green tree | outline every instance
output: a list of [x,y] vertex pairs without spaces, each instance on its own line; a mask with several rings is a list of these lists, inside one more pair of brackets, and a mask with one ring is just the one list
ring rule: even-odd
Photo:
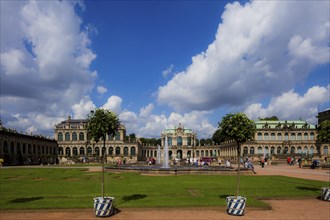
[[240,163],[241,149],[241,145],[247,141],[253,138],[256,130],[256,126],[254,122],[255,121],[250,120],[244,113],[239,113],[235,114],[228,114],[224,116],[221,122],[218,127],[218,135],[225,140],[235,140],[235,141],[237,145],[238,163],[237,182],[237,186],[236,197],[237,197],[239,193],[240,177]]
[[[87,134],[88,140],[93,140],[97,143],[102,137],[103,141],[103,146],[105,149],[105,143],[107,133],[109,135],[115,136],[116,133],[120,125],[119,119],[118,118],[116,114],[108,110],[100,109],[96,109],[95,112],[93,111],[88,115]],[[104,161],[103,157],[104,155],[102,150],[102,197],[104,197]]]
[[317,139],[322,142],[325,143],[330,143],[330,122],[329,120],[325,120],[327,121],[324,121],[320,124],[319,125],[317,128],[318,133],[317,135]]

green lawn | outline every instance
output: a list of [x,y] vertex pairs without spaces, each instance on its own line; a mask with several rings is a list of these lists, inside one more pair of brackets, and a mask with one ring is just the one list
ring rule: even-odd
[[[236,176],[224,175],[194,175],[160,176],[145,176],[134,173],[122,173],[118,174],[110,173],[106,173],[105,178],[106,195],[115,197],[117,207],[162,207],[207,206],[226,206],[225,197],[236,193]],[[93,208],[93,197],[97,196],[101,196],[101,173],[87,172],[82,168],[33,168],[29,169],[23,168],[12,168],[8,169],[0,169],[0,209],[38,209],[61,208]],[[329,182],[324,182],[277,176],[241,176],[241,180],[240,195],[247,197],[247,206],[263,207],[267,208],[266,204],[260,201],[261,198],[270,198],[305,197],[315,198],[319,196],[321,187],[329,186]]]

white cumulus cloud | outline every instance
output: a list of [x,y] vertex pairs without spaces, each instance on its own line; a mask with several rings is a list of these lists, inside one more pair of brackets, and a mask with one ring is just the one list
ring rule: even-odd
[[192,57],[192,63],[183,71],[178,73],[163,86],[159,87],[157,101],[161,104],[168,105],[178,111],[207,110],[227,106],[242,106],[265,97],[276,96],[293,88],[296,83],[304,81],[316,65],[329,62],[329,17],[330,3],[326,1],[253,1],[242,5],[237,2],[226,5],[225,10],[221,17],[223,21],[219,24],[214,42],[210,44],[206,50]]
[[300,95],[292,90],[288,91],[277,97],[273,98],[270,102],[268,106],[263,107],[261,103],[255,103],[250,105],[246,108],[244,112],[251,118],[256,119],[260,117],[262,118],[276,115],[279,119],[286,120],[296,120],[301,117],[302,119],[310,122],[316,124],[317,120],[316,118],[318,111],[318,106],[324,103],[329,103],[330,95],[329,87],[330,86],[326,87],[315,86],[307,90],[306,94]]

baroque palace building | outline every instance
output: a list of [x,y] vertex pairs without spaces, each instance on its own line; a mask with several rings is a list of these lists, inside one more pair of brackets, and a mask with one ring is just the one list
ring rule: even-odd
[[197,134],[190,129],[184,127],[181,123],[177,126],[164,130],[161,134],[161,145],[158,150],[158,146],[145,146],[143,149],[143,156],[150,157],[157,157],[159,149],[160,151],[160,159],[162,163],[164,156],[165,141],[167,136],[168,149],[169,159],[172,160],[176,158],[179,159],[198,159],[202,157],[209,157],[216,158],[220,156],[220,150],[219,146],[212,145],[200,146],[197,142]]
[[[315,126],[302,120],[294,121],[268,121],[260,120],[255,122],[256,124],[256,132],[253,140],[249,141],[241,145],[241,151],[242,155],[254,157],[267,156],[281,157],[290,155],[293,156],[308,156],[313,157],[314,155],[318,155],[322,157],[329,157],[329,144],[325,143],[319,144],[316,139],[317,135],[317,131]],[[220,144],[220,156],[223,158],[229,158],[237,156],[236,143],[229,141]]]
[[139,151],[139,146],[138,142],[125,141],[126,131],[125,125],[121,124],[115,136],[106,135],[105,147],[102,139],[97,143],[94,141],[89,141],[87,137],[87,119],[72,119],[68,116],[67,120],[63,121],[55,126],[55,139],[58,143],[59,147],[59,156],[63,162],[66,158],[74,158],[79,162],[90,160],[106,155],[107,163],[114,163],[120,161],[124,161],[128,163],[133,163],[139,160],[138,156],[142,154]]
[[38,135],[30,135],[19,133],[15,130],[7,129],[0,125],[0,159],[4,160],[3,165],[24,165],[57,164],[58,146],[57,141]]

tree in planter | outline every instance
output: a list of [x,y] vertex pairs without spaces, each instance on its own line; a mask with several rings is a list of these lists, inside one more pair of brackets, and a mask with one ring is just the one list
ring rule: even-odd
[[[105,147],[105,142],[107,133],[109,135],[115,136],[116,133],[120,125],[119,119],[118,118],[116,114],[108,110],[100,109],[96,109],[95,112],[93,111],[88,115],[87,134],[88,141],[89,140],[93,140],[97,143],[102,137],[103,141],[103,147]],[[104,159],[102,154],[102,197],[104,197]]]
[[239,113],[235,114],[228,114],[224,116],[221,122],[219,125],[215,135],[221,142],[227,140],[235,140],[235,141],[237,145],[237,153],[238,157],[237,162],[238,162],[237,181],[237,185],[236,196],[237,198],[239,193],[240,179],[240,161],[241,149],[241,145],[250,139],[252,139],[256,130],[256,126],[254,122],[255,121],[250,120],[244,113]]

